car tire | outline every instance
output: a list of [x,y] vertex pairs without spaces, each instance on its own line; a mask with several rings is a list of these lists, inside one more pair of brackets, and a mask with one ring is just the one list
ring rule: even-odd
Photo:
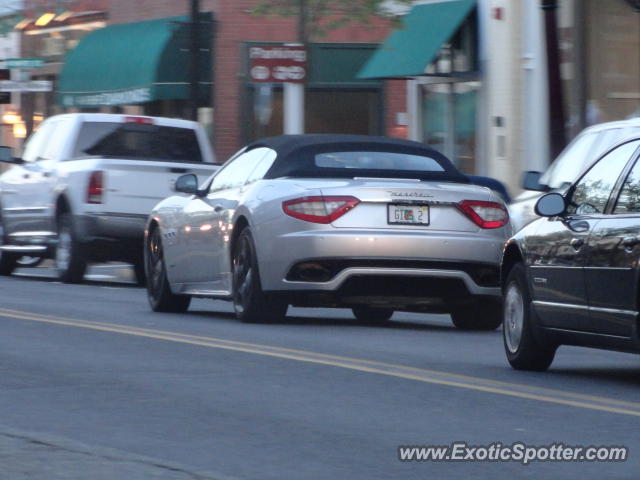
[[518,262],[509,272],[504,289],[504,307],[503,340],[507,358],[512,367],[519,370],[544,371],[550,366],[555,356],[556,346],[542,343],[534,333],[535,323],[535,314],[531,307],[531,299],[524,266]]
[[55,249],[54,261],[58,276],[61,281],[67,283],[78,283],[82,282],[87,266],[86,246],[81,242],[77,238],[71,214],[66,211],[58,216],[57,227],[57,243]]
[[263,291],[261,285],[256,250],[250,229],[246,227],[239,235],[233,247],[232,262],[232,297],[234,309],[237,318],[241,321],[249,323],[268,323],[280,320],[286,315],[288,304],[281,298]]
[[476,330],[489,331],[494,330],[499,326],[502,321],[502,304],[500,300],[494,299],[486,299],[455,310],[451,312],[452,323],[459,329],[464,330]]
[[361,321],[371,323],[380,324],[388,322],[394,313],[394,309],[384,308],[376,308],[365,306],[360,306],[358,307],[353,307],[351,310],[356,319]]
[[149,239],[145,247],[144,258],[144,262],[146,277],[147,296],[151,309],[156,312],[181,313],[186,312],[191,302],[191,297],[187,295],[183,295],[175,294],[171,291],[166,272],[166,267],[160,232],[159,228],[155,228],[150,232]]
[[[0,251],[0,275],[8,276],[14,271],[17,265],[17,258],[15,254]],[[6,244],[6,237],[3,223],[0,217],[0,244],[2,245]]]

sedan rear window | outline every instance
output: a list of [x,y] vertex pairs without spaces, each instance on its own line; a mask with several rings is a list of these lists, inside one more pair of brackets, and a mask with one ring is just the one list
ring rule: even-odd
[[108,122],[87,122],[82,125],[74,151],[74,158],[101,157],[156,161],[189,162],[203,162],[202,157],[196,133],[193,129],[162,126],[147,124]]
[[434,159],[429,157],[395,152],[355,151],[348,151],[344,152],[338,152],[320,153],[315,156],[315,166],[322,168],[334,168],[376,170],[407,171],[438,172],[443,172],[444,168]]

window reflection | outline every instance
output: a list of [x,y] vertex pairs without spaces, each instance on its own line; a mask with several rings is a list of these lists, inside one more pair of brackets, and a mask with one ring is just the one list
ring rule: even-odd
[[575,186],[568,209],[568,213],[575,213],[581,215],[585,215],[604,212],[606,205],[618,178],[640,142],[636,141],[623,144],[610,152],[597,162],[580,180]]
[[[635,213],[640,212],[640,161],[636,161],[634,166],[626,178],[615,206],[614,213]],[[633,142],[631,143],[637,147],[640,142]]]

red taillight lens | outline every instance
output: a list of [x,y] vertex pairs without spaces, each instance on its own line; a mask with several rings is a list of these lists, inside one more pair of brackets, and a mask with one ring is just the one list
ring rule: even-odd
[[465,200],[457,204],[458,208],[472,220],[475,224],[484,229],[490,229],[499,228],[507,224],[509,219],[508,213],[505,207],[500,203],[485,201]]
[[102,203],[103,199],[103,171],[93,171],[90,176],[88,184],[87,193],[87,203],[92,204],[98,204]]
[[290,200],[283,202],[282,207],[284,212],[291,217],[310,222],[324,224],[328,224],[342,216],[358,204],[360,200],[351,196],[310,196]]

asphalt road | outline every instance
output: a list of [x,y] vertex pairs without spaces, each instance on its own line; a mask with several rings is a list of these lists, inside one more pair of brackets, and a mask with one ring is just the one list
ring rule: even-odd
[[[455,331],[447,316],[396,314],[388,327],[358,323],[347,310],[290,309],[288,319],[275,325],[238,324],[226,303],[197,299],[187,314],[156,314],[149,311],[144,290],[129,283],[127,267],[94,268],[86,285],[64,285],[53,280],[47,268],[24,270],[27,274],[0,278],[0,479],[245,479],[540,479],[640,479],[640,357],[627,354],[563,347],[547,374],[511,371],[504,357],[499,331],[479,333]],[[525,466],[518,462],[400,462],[398,446],[446,445],[461,441],[473,446],[522,442],[532,447],[558,444],[577,446],[626,446],[630,451],[626,462],[536,462]]]

